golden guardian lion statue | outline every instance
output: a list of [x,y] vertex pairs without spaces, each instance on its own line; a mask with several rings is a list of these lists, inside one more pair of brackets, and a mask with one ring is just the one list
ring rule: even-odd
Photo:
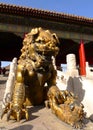
[[56,85],[56,78],[57,72],[53,64],[53,62],[52,57],[56,58],[57,55],[59,51],[58,45],[59,41],[55,33],[52,34],[49,30],[44,30],[40,27],[41,28],[36,28],[31,30],[31,32],[26,35],[23,41],[23,46],[21,50],[22,53],[18,61],[18,64],[16,78],[13,96],[13,98],[11,102],[2,113],[1,117],[1,119],[6,111],[8,114],[7,119],[8,121],[11,115],[12,115],[19,121],[22,117],[22,113],[24,113],[27,121],[29,117],[28,112],[26,106],[33,105],[39,105],[43,103],[46,99],[45,105],[50,107],[55,115],[56,115],[63,121],[71,125],[75,125],[77,127],[81,127],[80,123],[84,115],[83,109],[82,105],[78,105],[75,101],[76,101],[75,97],[70,92],[64,91],[65,92],[60,91]]

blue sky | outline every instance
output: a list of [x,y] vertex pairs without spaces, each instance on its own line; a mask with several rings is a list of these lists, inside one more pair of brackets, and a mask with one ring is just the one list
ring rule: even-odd
[[[0,0],[0,3],[3,3],[16,5],[29,7],[39,9],[48,10],[53,11],[60,12],[68,14],[71,14],[81,16],[92,18],[93,18],[93,0]],[[6,66],[7,65],[11,63],[9,62],[2,62],[2,66]]]

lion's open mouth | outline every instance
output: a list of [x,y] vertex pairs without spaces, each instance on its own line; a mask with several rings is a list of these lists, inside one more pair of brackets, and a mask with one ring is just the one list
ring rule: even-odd
[[56,46],[48,46],[47,44],[45,45],[44,45],[40,44],[42,45],[38,44],[40,45],[36,44],[35,47],[35,51],[39,54],[48,55],[52,55],[56,54],[59,50],[60,49]]
[[51,55],[49,56],[55,55],[55,51],[53,50],[46,50],[42,49],[44,50],[36,49],[36,52],[41,55],[48,55],[46,56]]

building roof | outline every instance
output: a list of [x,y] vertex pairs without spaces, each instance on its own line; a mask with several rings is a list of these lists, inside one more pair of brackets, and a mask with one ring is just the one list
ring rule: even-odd
[[83,24],[85,26],[93,26],[93,19],[91,18],[84,17],[80,16],[73,15],[62,13],[50,11],[38,9],[25,7],[21,6],[12,5],[8,4],[0,3],[0,13],[9,14],[19,16],[24,16],[29,17],[40,18],[53,21],[60,22],[72,23],[77,24]]
[[[65,27],[67,31],[68,31],[73,28],[73,32],[77,32],[81,33],[88,34],[92,36],[93,32],[93,19],[91,18],[84,17],[73,15],[56,12],[44,10],[37,9],[20,6],[12,5],[8,4],[0,3],[0,13],[2,17],[3,13],[5,17],[5,21],[8,19],[8,15],[16,16],[14,17],[15,19],[17,15],[19,17],[25,18],[25,17],[29,19],[29,18],[34,19],[35,17],[35,20],[39,19],[40,21],[43,20],[47,23],[46,21],[50,21],[48,23],[50,22],[50,24],[47,24],[44,26],[48,25],[48,27],[51,26],[52,20],[54,24],[52,27],[53,28],[56,30],[56,27],[58,30],[62,28],[62,31]],[[2,44],[2,47],[0,49],[0,56],[1,60],[7,60],[11,61],[14,56],[19,57],[21,52],[20,53],[20,49],[22,46],[22,38],[21,38],[10,32],[1,32],[0,36],[5,38],[5,41],[1,42],[0,47]],[[57,58],[59,60],[58,63],[65,63],[65,58],[67,54],[72,53],[76,54],[78,61],[77,63],[79,63],[78,51],[79,45],[78,43],[69,39],[60,38],[60,43],[62,43],[60,46],[60,50],[61,50]],[[91,64],[93,64],[93,59],[92,61],[93,53],[92,54],[93,47],[93,43],[91,40],[89,44],[85,44],[85,50],[87,55],[86,59],[91,61]],[[0,16],[0,20],[3,21],[4,21],[4,19],[1,17]],[[32,25],[32,21],[31,20],[31,25]],[[73,25],[76,25],[75,28]],[[83,27],[85,28],[81,28],[81,26]],[[8,36],[7,38],[4,37]],[[20,22],[21,24],[23,23],[21,22]],[[71,28],[68,27],[71,26]],[[60,24],[63,23],[65,24]],[[76,26],[79,25],[78,27]],[[7,19],[6,17],[7,15]],[[86,34],[85,36],[87,36]],[[34,22],[33,23],[34,25]],[[72,27],[71,25],[72,24]],[[14,40],[15,39],[17,40]],[[8,43],[10,44],[7,44]],[[59,58],[60,57],[62,58]]]

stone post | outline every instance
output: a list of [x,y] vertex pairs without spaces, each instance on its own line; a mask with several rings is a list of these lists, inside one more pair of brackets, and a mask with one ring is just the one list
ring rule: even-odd
[[13,92],[15,82],[17,67],[17,58],[14,58],[11,63],[10,65],[10,69],[8,79],[6,83],[6,87],[3,99],[2,104],[2,109],[4,109],[7,105],[10,101],[11,103]]
[[68,75],[73,77],[74,76],[78,76],[78,71],[76,67],[76,59],[75,54],[69,54],[66,56],[67,68],[67,73]]

